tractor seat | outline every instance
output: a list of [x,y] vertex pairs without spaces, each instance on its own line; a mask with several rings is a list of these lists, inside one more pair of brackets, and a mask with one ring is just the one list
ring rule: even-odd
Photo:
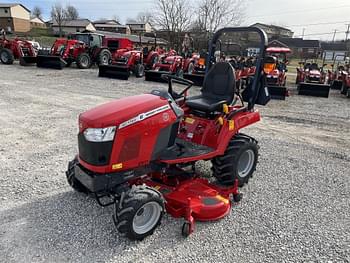
[[216,111],[222,111],[222,105],[226,103],[230,105],[233,101],[235,92],[235,75],[234,70],[230,63],[226,62],[219,62],[214,64],[205,77],[201,91],[200,95],[191,97],[187,99],[186,104],[191,110],[198,111],[208,113],[212,113]]

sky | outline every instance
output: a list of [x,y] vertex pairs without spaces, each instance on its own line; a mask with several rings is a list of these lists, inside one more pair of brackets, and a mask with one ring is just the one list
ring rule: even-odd
[[[274,24],[291,28],[295,37],[301,37],[304,30],[304,39],[311,39],[332,40],[334,35],[334,31],[337,30],[335,39],[344,39],[347,28],[346,24],[350,24],[350,0],[344,0],[331,1],[327,0],[319,0],[315,1],[307,0],[245,0],[246,10],[244,25],[250,25],[257,22],[269,24]],[[1,3],[20,3],[31,9],[35,6],[41,7],[44,13],[44,18],[49,20],[51,7],[54,3],[61,2],[63,5],[70,4],[77,8],[81,17],[93,20],[103,18],[111,18],[114,16],[118,17],[122,23],[128,18],[133,18],[140,12],[146,11],[151,12],[155,9],[155,0],[67,0],[14,0],[0,0]],[[189,1],[194,3],[196,0]]]

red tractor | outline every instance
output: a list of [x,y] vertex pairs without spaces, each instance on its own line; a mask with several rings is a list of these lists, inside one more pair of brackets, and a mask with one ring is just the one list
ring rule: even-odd
[[69,39],[57,39],[52,47],[49,55],[38,55],[37,64],[38,67],[60,69],[71,65],[74,61],[79,69],[85,69],[90,68],[95,63],[99,65],[104,65],[108,64],[112,57],[108,42],[110,41],[115,42],[120,40],[118,39],[111,39],[107,38],[103,35],[94,33],[77,33],[69,36]]
[[157,81],[164,82],[164,79],[161,78],[161,75],[166,74],[172,74],[178,76],[183,77],[183,69],[184,58],[181,56],[177,55],[177,53],[175,50],[171,50],[158,58],[160,59],[153,66],[152,70],[145,71],[145,80],[148,81]]
[[343,74],[343,81],[341,89],[341,94],[346,95],[348,99],[349,97],[350,99],[350,76],[349,71],[344,71]]
[[328,98],[330,90],[330,85],[326,83],[326,73],[324,70],[325,64],[320,68],[317,63],[313,62],[312,63],[308,62],[301,62],[299,68],[298,66],[297,71],[296,84],[298,84],[297,90],[299,95],[315,96],[320,97],[324,97]]
[[24,66],[30,64],[36,63],[36,56],[37,54],[34,48],[30,42],[16,38],[12,40],[7,39],[5,34],[3,30],[2,37],[0,40],[0,59],[2,63],[7,65],[12,64],[13,64],[14,60],[19,60],[20,64],[20,65]]
[[206,59],[207,53],[205,52],[201,52],[200,54],[196,53],[192,54],[192,56],[184,60],[183,70],[184,74],[184,78],[193,81],[195,86],[202,86],[203,83],[206,70]]
[[281,47],[269,47],[266,51],[270,58],[270,68],[267,68],[268,72],[266,72],[266,83],[269,89],[270,94],[272,99],[279,99],[284,100],[289,94],[288,89],[284,86],[286,86],[286,82],[287,64],[288,66],[287,54],[291,53],[291,50],[289,48]]
[[[345,59],[345,55],[336,55],[331,66],[333,68],[328,70],[328,79],[327,83],[329,84],[331,89],[336,89],[340,90],[342,87],[343,83],[345,80],[348,70],[348,64],[344,64]],[[343,59],[338,59],[341,58]]]
[[[66,174],[68,182],[76,191],[93,194],[101,206],[114,205],[114,220],[117,231],[131,239],[141,240],[152,234],[160,223],[165,211],[174,217],[186,219],[181,231],[184,237],[194,232],[195,221],[212,221],[225,217],[230,211],[234,202],[238,202],[241,197],[237,188],[247,183],[256,168],[259,148],[255,139],[247,135],[240,133],[241,129],[260,121],[260,113],[253,107],[257,103],[265,105],[269,101],[268,90],[264,88],[263,65],[263,57],[267,42],[267,35],[258,28],[248,28],[224,28],[215,33],[209,47],[209,58],[213,62],[216,43],[219,37],[226,33],[235,32],[252,32],[258,34],[261,39],[260,51],[255,75],[245,93],[245,103],[237,104],[237,92],[235,88],[235,75],[233,67],[227,62],[209,63],[210,67],[203,84],[201,94],[193,97],[185,97],[193,85],[191,81],[169,74],[163,74],[162,78],[168,82],[168,90],[154,90],[148,94],[138,95],[116,100],[83,113],[79,116],[78,155],[69,164]],[[213,175],[217,180],[217,184],[211,183],[208,179],[202,178],[195,169],[195,163],[202,160],[212,161]],[[173,90],[173,82],[186,85],[183,91],[178,93]],[[109,197],[110,202],[105,199]]]
[[157,52],[153,50],[149,51],[145,46],[142,51],[134,49],[130,48],[120,49],[115,52],[112,59],[111,64],[107,65],[103,65],[99,66],[99,77],[105,77],[121,79],[127,80],[130,76],[131,71],[137,78],[143,77],[145,69],[151,69],[157,61],[159,56]]

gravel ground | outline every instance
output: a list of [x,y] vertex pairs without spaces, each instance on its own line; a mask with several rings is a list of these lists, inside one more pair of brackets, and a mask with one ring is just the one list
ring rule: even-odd
[[[350,101],[333,91],[329,99],[297,96],[292,96],[286,101],[273,101],[266,107],[260,109],[264,120],[244,131],[259,140],[261,151],[260,161],[253,180],[241,190],[245,196],[241,203],[233,208],[231,214],[221,221],[210,223],[197,223],[195,233],[186,240],[181,237],[182,220],[166,216],[154,235],[141,242],[132,242],[119,236],[112,223],[112,208],[101,208],[90,198],[72,191],[66,182],[64,173],[68,162],[77,153],[77,117],[80,112],[113,99],[146,92],[163,84],[149,83],[131,78],[129,82],[97,78],[97,70],[66,69],[59,71],[38,69],[34,67],[6,66],[0,65],[0,219],[0,262],[215,262],[350,262],[350,256],[350,164]],[[210,164],[204,162],[199,164],[199,170],[208,176],[210,172]]]

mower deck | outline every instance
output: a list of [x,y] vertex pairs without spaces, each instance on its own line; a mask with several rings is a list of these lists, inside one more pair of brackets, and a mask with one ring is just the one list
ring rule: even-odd
[[144,183],[147,185],[156,189],[163,195],[166,201],[166,211],[174,217],[177,218],[183,217],[185,220],[182,230],[182,235],[187,236],[193,232],[195,221],[214,221],[222,218],[229,214],[232,204],[230,198],[231,194],[237,203],[241,197],[238,191],[238,181],[231,188],[222,188],[208,182],[208,180],[200,178],[192,178],[179,183],[175,186],[171,186],[150,180]]

